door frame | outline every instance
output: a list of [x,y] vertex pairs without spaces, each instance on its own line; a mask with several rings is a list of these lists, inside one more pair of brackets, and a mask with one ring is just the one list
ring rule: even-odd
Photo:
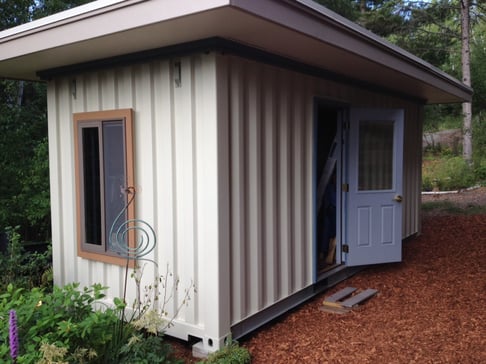
[[[342,182],[345,177],[345,173],[346,155],[343,132],[345,124],[349,114],[350,105],[346,103],[315,97],[313,104],[313,173],[312,177],[313,201],[312,205],[313,207],[313,246],[312,250],[313,254],[313,282],[316,283],[332,274],[338,270],[342,269],[344,263],[341,246],[342,242],[343,224],[345,220],[343,216],[346,196],[341,191]],[[319,274],[319,255],[318,222],[317,199],[318,182],[319,176],[317,176],[318,148],[319,137],[318,133],[319,113],[320,107],[337,113],[335,119],[336,127],[336,138],[337,142],[336,149],[336,249],[336,261],[334,266],[330,269],[323,273]]]

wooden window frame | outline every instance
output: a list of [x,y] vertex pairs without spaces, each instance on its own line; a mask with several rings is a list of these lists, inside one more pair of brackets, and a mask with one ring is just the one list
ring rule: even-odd
[[[133,157],[134,153],[133,144],[133,109],[118,109],[105,111],[73,113],[74,131],[75,176],[76,187],[77,237],[77,252],[78,256],[83,258],[112,264],[123,265],[127,265],[127,259],[119,256],[115,252],[108,250],[107,243],[99,245],[91,244],[84,241],[85,234],[84,227],[84,204],[83,200],[84,194],[83,188],[84,184],[82,180],[83,176],[82,167],[82,146],[80,143],[80,132],[81,128],[91,125],[100,124],[107,121],[113,121],[122,120],[124,123],[124,139],[126,187],[134,186],[134,168]],[[127,209],[127,219],[132,220],[135,216],[135,207],[133,201]],[[128,232],[128,243],[130,247],[134,247],[135,243],[135,232],[132,230]],[[130,266],[134,265],[133,260],[130,260]],[[102,234],[106,233],[102,228]],[[103,202],[100,202],[102,207],[103,210]]]

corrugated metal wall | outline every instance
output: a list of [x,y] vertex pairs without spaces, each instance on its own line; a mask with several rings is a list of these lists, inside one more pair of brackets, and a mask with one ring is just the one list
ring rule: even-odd
[[313,274],[313,146],[314,98],[361,107],[406,108],[404,144],[406,148],[404,162],[404,237],[414,234],[418,228],[417,220],[419,172],[416,167],[421,158],[419,145],[421,128],[417,118],[419,110],[417,104],[366,90],[358,89],[256,62],[228,56],[228,87],[230,130],[231,250],[231,321],[233,325],[312,284]]
[[[76,251],[76,218],[72,113],[127,108],[134,108],[135,151],[136,217],[147,221],[154,227],[158,237],[158,247],[151,257],[158,262],[161,274],[169,265],[169,270],[181,279],[181,286],[168,312],[175,312],[185,289],[193,280],[198,292],[181,312],[180,323],[170,333],[183,338],[191,334],[220,345],[231,326],[312,284],[313,276],[313,189],[313,110],[315,97],[361,107],[405,108],[404,237],[419,231],[417,212],[419,200],[420,171],[415,168],[420,161],[421,127],[416,118],[421,111],[415,103],[232,56],[211,53],[171,60],[163,60],[58,78],[49,83],[48,97],[54,261],[54,274],[57,285],[75,281],[85,285],[98,282],[110,287],[110,296],[122,296],[124,268],[78,258]],[[143,284],[150,284],[156,273],[150,263],[146,266]],[[179,74],[177,63],[180,63],[180,86],[175,81]]]
[[[48,88],[52,210],[55,283],[60,284],[76,281],[83,286],[98,282],[110,287],[110,296],[123,296],[124,268],[76,257],[76,219],[72,114],[78,112],[130,108],[134,109],[135,151],[136,217],[145,220],[153,226],[158,237],[157,249],[149,258],[159,263],[159,274],[165,273],[167,267],[174,276],[180,277],[180,285],[174,299],[166,309],[173,314],[181,303],[185,290],[194,282],[199,293],[191,295],[191,299],[179,314],[181,325],[174,328],[172,334],[186,338],[189,334],[202,337],[208,335],[217,341],[221,326],[226,328],[228,334],[229,309],[219,301],[221,285],[226,284],[224,291],[228,291],[229,281],[220,280],[220,269],[225,269],[228,252],[218,245],[221,236],[228,229],[219,225],[220,212],[228,214],[224,207],[228,200],[219,197],[220,193],[228,193],[224,186],[219,190],[220,179],[218,171],[218,129],[224,130],[224,125],[218,126],[216,94],[216,64],[214,55],[200,55],[174,60],[164,60],[60,78],[50,82]],[[144,271],[142,286],[151,284],[156,274],[153,264],[147,263]],[[227,163],[223,163],[221,176],[227,176]],[[134,285],[132,280],[129,302],[134,299]],[[180,84],[175,81],[179,74],[180,63]]]
[[307,79],[288,72],[233,58],[229,70],[230,130],[231,248],[231,297],[232,323],[245,318],[312,283],[312,188],[312,131],[312,109],[313,97]]

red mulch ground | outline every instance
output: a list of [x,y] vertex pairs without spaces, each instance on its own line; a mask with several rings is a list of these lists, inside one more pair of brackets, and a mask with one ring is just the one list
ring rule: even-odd
[[[254,363],[486,363],[486,215],[460,216],[442,216],[434,214],[424,217],[422,236],[404,243],[403,262],[392,264],[372,266],[254,333],[239,343],[249,349]],[[379,294],[349,313],[341,315],[319,311],[323,298],[347,286],[352,286],[360,289],[373,288],[379,290]],[[176,351],[186,359],[186,363],[196,363],[197,359],[191,359],[189,347],[175,342]]]

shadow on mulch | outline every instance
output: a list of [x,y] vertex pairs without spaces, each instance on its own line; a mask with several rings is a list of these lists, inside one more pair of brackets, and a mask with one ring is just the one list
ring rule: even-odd
[[[248,348],[252,356],[253,363],[486,363],[486,309],[486,215],[424,216],[422,235],[404,243],[403,261],[399,263],[371,266],[352,277],[267,325],[240,341],[241,345]],[[372,288],[379,290],[379,294],[346,315],[340,315],[319,311],[323,298],[347,286],[353,286],[361,289]],[[174,341],[176,353],[190,364],[198,361],[191,356],[191,347],[179,341]]]

